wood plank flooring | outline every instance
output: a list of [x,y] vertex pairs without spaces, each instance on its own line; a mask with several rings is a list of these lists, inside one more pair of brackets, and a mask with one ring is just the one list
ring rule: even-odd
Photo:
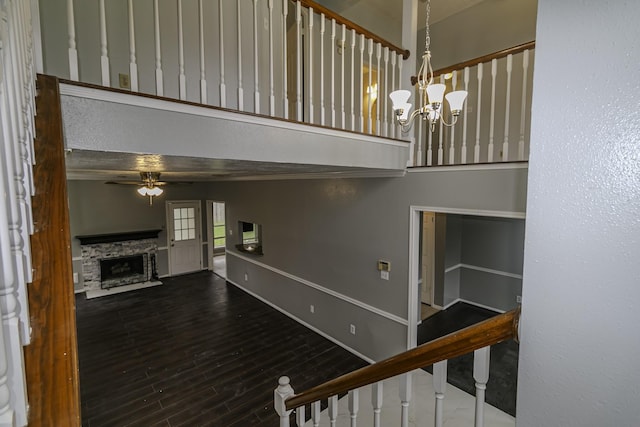
[[83,427],[114,426],[276,426],[278,422],[273,407],[273,392],[279,376],[288,375],[294,388],[299,391],[368,364],[208,271],[175,278],[162,279],[165,285],[86,301],[82,293],[76,297],[82,416]]

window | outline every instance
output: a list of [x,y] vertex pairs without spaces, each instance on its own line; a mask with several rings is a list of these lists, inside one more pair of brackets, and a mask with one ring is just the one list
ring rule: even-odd
[[196,238],[195,215],[195,208],[174,208],[174,240],[176,241],[191,240]]

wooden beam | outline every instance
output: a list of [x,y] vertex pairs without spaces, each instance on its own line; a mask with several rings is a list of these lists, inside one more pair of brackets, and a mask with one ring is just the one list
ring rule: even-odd
[[31,238],[31,247],[34,273],[32,283],[28,286],[32,333],[32,343],[24,348],[28,396],[30,408],[29,427],[62,426],[80,426],[80,404],[74,292],[72,273],[70,236],[61,112],[58,81],[55,77],[39,75],[37,81],[35,158],[36,162],[34,169],[35,191],[32,202],[35,231]]

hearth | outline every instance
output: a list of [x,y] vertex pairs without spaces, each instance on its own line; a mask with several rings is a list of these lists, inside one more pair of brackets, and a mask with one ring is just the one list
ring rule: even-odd
[[143,253],[117,257],[105,258],[99,259],[101,276],[100,279],[100,285],[102,289],[108,289],[113,287],[149,281],[151,277],[148,266],[148,253]]

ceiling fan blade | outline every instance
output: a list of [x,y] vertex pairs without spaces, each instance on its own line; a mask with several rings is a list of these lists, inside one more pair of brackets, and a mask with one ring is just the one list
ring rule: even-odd
[[141,186],[145,185],[145,183],[138,181],[108,181],[104,183],[107,184],[126,185],[134,185]]

